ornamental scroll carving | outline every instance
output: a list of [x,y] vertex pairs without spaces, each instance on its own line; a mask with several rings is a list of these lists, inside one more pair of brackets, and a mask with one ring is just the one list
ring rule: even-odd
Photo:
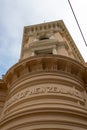
[[76,97],[78,98],[78,100],[84,101],[83,96],[82,98],[82,93],[74,88],[68,88],[70,87],[65,88],[64,86],[62,87],[61,87],[54,85],[55,86],[49,85],[50,86],[46,85],[48,86],[44,85],[44,86],[39,85],[41,86],[31,87],[33,88],[28,88],[19,92],[16,94],[6,102],[5,107],[7,108],[12,105],[19,101],[24,99],[29,98],[36,96],[43,95],[55,95],[56,96],[61,94],[65,96],[73,96],[73,98]]

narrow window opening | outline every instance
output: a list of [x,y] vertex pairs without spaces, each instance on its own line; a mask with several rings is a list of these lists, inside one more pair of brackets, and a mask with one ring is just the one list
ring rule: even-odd
[[39,40],[45,40],[50,38],[46,36],[45,36],[41,36],[40,35]]

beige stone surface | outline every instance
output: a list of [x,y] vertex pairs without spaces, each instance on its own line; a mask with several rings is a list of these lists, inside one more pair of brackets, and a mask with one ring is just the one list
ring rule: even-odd
[[66,27],[63,21],[62,20],[58,20],[60,21],[57,21],[45,23],[40,24],[36,25],[28,26],[24,27],[23,39],[22,44],[21,56],[20,60],[36,55],[37,55],[38,51],[43,52],[45,49],[45,53],[47,49],[48,53],[53,53],[53,49],[55,48],[56,50],[56,54],[61,55],[62,55],[73,58],[74,59],[83,63],[84,61],[78,49],[75,44]]
[[11,67],[0,81],[0,130],[87,130],[87,67],[81,55],[69,33],[64,24],[62,20],[58,21],[29,26],[24,28],[23,40],[22,44],[22,48],[20,60],[18,63]]
[[7,94],[7,86],[2,79],[1,81],[0,79],[0,117],[1,115],[2,109],[3,109],[6,98]]

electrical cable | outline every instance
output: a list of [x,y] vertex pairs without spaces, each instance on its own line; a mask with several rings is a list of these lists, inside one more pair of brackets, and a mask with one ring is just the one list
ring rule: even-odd
[[75,14],[71,4],[70,1],[71,0],[68,0],[68,2],[72,11],[73,14],[77,24],[80,32],[82,36],[84,42],[87,47],[87,43],[84,36],[80,26]]

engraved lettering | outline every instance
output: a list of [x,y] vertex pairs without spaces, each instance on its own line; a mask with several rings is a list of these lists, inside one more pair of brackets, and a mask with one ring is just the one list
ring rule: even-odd
[[68,88],[66,89],[63,87],[48,86],[46,87],[38,87],[34,88],[30,89],[32,88],[25,89],[25,90],[18,93],[8,100],[5,105],[7,106],[11,106],[9,105],[16,103],[14,102],[18,102],[21,98],[21,100],[24,98],[29,98],[34,95],[44,94],[47,93],[45,94],[50,93],[52,94],[53,93],[60,94],[58,93],[62,94],[64,94],[68,95],[66,94],[77,97],[81,99],[83,99],[81,92],[80,92],[74,88],[70,88],[72,89]]

